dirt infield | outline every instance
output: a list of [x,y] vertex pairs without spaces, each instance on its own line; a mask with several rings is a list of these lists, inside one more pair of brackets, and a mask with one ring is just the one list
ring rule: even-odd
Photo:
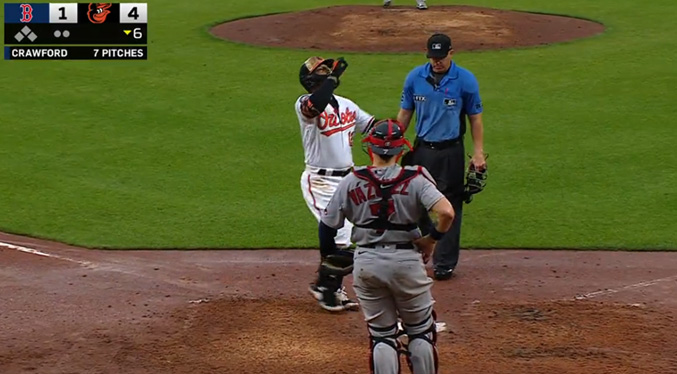
[[394,6],[386,9],[378,6],[355,6],[338,6],[236,20],[212,27],[211,33],[220,38],[249,44],[304,49],[316,49],[342,51],[395,52],[423,52],[428,37],[435,32],[444,32],[451,36],[455,50],[482,50],[531,46],[567,41],[596,35],[604,32],[604,26],[596,22],[563,16],[538,14],[468,6],[431,6],[427,11],[420,11],[411,6]]
[[[317,252],[300,250],[210,251],[94,251],[0,233],[0,323],[0,373],[78,374],[83,373],[169,374],[234,373],[367,373],[367,334],[360,312],[331,315],[319,308],[305,290],[316,269]],[[658,374],[677,373],[677,336],[674,332],[677,313],[677,253],[463,250],[458,276],[447,282],[437,282],[433,288],[439,320],[446,322],[450,330],[440,335],[441,373],[486,374],[511,373],[631,373]]]

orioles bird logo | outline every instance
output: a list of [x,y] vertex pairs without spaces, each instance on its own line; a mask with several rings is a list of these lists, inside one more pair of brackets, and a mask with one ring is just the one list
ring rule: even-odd
[[87,14],[90,21],[95,24],[100,24],[104,23],[108,14],[111,13],[108,9],[112,6],[112,3],[90,3]]

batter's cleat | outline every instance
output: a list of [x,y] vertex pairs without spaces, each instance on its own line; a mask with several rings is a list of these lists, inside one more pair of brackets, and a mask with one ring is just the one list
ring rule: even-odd
[[385,8],[387,8],[391,5],[392,1],[390,0],[385,0],[383,4],[384,9]]
[[451,278],[453,274],[454,269],[451,269],[439,268],[434,270],[434,278],[437,280],[447,280]]
[[[322,299],[319,302],[320,307],[328,311],[333,312],[340,312],[346,310],[345,306],[342,303],[335,294],[330,294],[332,295],[323,295]],[[325,296],[330,296],[326,298]]]
[[315,284],[314,283],[309,286],[309,291],[317,301],[321,301],[322,299],[322,297],[323,287],[319,287]]
[[345,290],[345,287],[340,288],[336,293],[336,297],[338,301],[342,304],[345,310],[358,310],[359,308],[359,304],[355,301],[349,298]]
[[419,4],[418,6],[417,4],[417,9],[420,10],[427,10],[428,8],[429,7],[425,4]]

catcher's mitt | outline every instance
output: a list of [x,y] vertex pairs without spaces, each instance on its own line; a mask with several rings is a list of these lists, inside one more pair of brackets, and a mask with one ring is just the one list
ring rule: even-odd
[[487,169],[486,165],[483,169],[478,169],[475,165],[470,162],[466,173],[466,182],[464,190],[464,203],[469,204],[473,199],[473,195],[478,193],[482,191],[486,185],[487,175]]

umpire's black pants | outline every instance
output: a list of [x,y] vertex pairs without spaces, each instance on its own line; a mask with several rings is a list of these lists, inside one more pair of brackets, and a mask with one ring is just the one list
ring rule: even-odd
[[[420,165],[425,167],[431,174],[435,180],[438,188],[451,203],[455,211],[455,219],[450,229],[437,244],[433,257],[433,264],[436,269],[455,269],[459,260],[464,187],[465,181],[465,152],[462,138],[457,141],[440,146],[432,146],[420,141],[416,141],[412,157],[408,160],[408,164]],[[431,223],[430,218],[426,214],[419,223],[423,233],[427,235],[427,229]]]

